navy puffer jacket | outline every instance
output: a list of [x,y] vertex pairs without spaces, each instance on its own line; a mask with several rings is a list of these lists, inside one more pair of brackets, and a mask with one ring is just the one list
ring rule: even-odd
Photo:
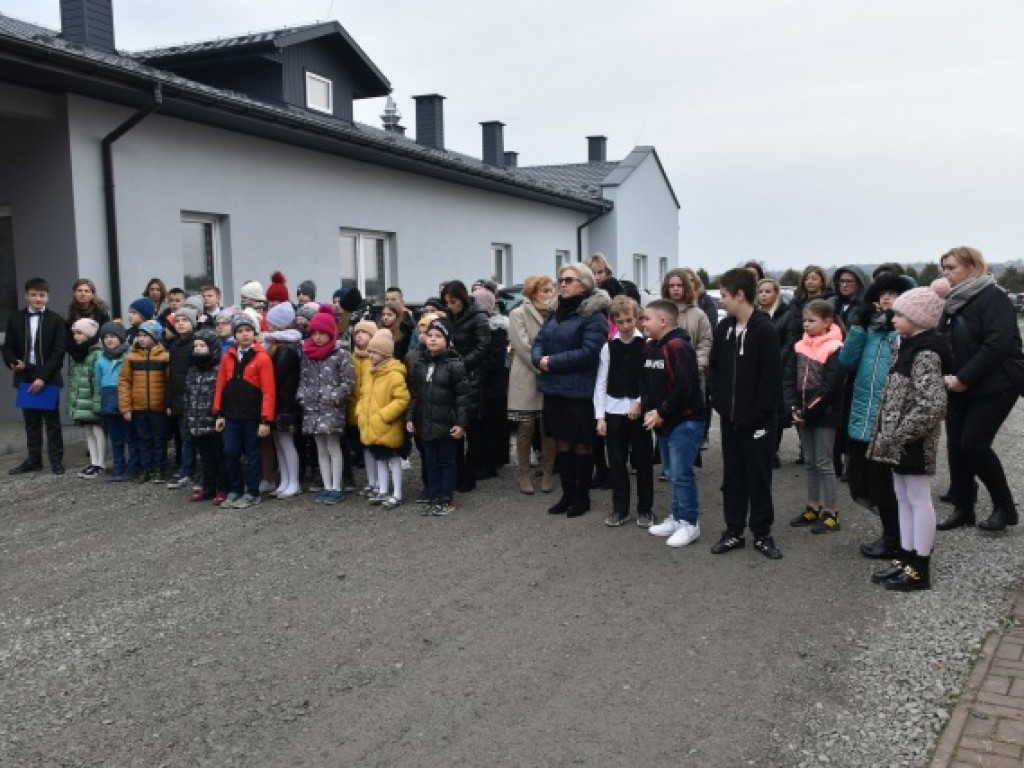
[[541,358],[548,357],[548,369],[538,375],[538,388],[541,394],[566,398],[591,399],[595,389],[601,349],[608,339],[609,328],[607,314],[611,301],[606,292],[599,289],[587,295],[558,300],[550,311],[533,344],[531,354],[534,366],[538,368]]

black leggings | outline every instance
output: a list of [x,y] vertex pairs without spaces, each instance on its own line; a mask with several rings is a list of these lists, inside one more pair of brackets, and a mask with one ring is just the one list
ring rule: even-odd
[[1012,410],[1017,398],[1015,392],[1009,391],[969,400],[955,394],[950,397],[946,416],[948,459],[953,493],[958,507],[967,512],[974,512],[977,494],[974,476],[978,477],[988,490],[995,508],[1007,508],[1013,506],[1013,500],[1000,459],[992,448],[995,436]]

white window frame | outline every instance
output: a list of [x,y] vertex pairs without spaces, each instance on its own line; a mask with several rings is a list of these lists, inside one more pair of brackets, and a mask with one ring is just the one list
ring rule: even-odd
[[668,264],[668,257],[659,257],[658,262],[658,267],[659,277],[658,282],[659,286],[664,283],[665,278],[669,269]]
[[[306,102],[307,108],[321,113],[333,115],[333,82],[329,79],[306,70],[305,76]],[[327,103],[326,107],[316,103],[311,96],[311,85],[316,86],[327,85]]]
[[[392,234],[384,232],[342,228],[339,233],[339,250],[341,246],[341,238],[355,238],[356,244],[355,265],[356,269],[355,286],[364,297],[368,296],[366,285],[366,272],[364,260],[364,245],[370,241],[379,241],[383,243],[383,264],[384,274],[379,278],[382,286],[378,299],[383,300],[383,295],[387,286],[395,282],[392,278],[392,266],[391,262]],[[342,264],[342,286],[347,278],[345,274],[345,265]],[[340,258],[345,258],[347,254],[339,252]]]
[[554,274],[558,275],[561,268],[572,262],[572,255],[570,250],[556,249],[555,254],[555,270]]
[[[212,278],[212,285],[222,286],[223,282],[222,259],[222,247],[223,223],[226,217],[219,215],[194,212],[181,211],[181,224],[198,224],[210,227],[210,236],[213,273]],[[184,260],[182,267],[183,288],[189,289],[184,284],[186,276]]]
[[511,244],[505,243],[491,243],[491,250],[492,280],[500,285],[507,285],[512,283],[512,263],[511,258],[512,252],[512,248]]
[[633,254],[633,281],[637,286],[639,290],[643,291],[648,289],[647,274],[647,254]]

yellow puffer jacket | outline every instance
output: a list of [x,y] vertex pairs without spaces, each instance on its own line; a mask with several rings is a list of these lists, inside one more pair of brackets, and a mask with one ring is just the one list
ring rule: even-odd
[[119,412],[164,412],[166,408],[166,391],[169,374],[169,355],[161,343],[157,343],[147,351],[136,346],[126,356],[122,364],[118,389]]
[[369,387],[372,378],[370,371],[371,364],[367,353],[361,353],[357,350],[352,353],[352,358],[355,379],[352,392],[347,402],[347,424],[358,425],[357,410],[357,403],[362,400]]
[[405,414],[410,401],[410,395],[406,382],[406,370],[403,364],[394,359],[390,359],[378,368],[370,371],[370,382],[364,394],[357,403],[356,412],[360,433],[360,440],[365,445],[374,445],[397,449],[403,445],[405,429]]

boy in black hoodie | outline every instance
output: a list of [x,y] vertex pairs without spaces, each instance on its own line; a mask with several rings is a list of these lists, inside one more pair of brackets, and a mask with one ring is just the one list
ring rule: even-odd
[[722,306],[729,316],[717,325],[709,366],[709,381],[714,409],[720,414],[723,458],[723,502],[726,530],[711,550],[714,555],[744,547],[743,529],[749,524],[756,549],[770,559],[780,559],[782,555],[771,535],[774,512],[771,489],[776,416],[782,396],[782,373],[778,336],[770,317],[755,309],[756,280],[749,270],[738,268],[726,272],[720,279]]
[[669,300],[659,299],[649,303],[644,311],[644,330],[649,339],[644,350],[644,367],[641,379],[641,407],[644,427],[656,433],[663,466],[672,486],[671,513],[664,521],[649,528],[651,535],[667,537],[667,545],[674,547],[686,546],[699,539],[699,497],[694,465],[703,441],[706,412],[695,351],[685,330],[678,327],[678,308]]

